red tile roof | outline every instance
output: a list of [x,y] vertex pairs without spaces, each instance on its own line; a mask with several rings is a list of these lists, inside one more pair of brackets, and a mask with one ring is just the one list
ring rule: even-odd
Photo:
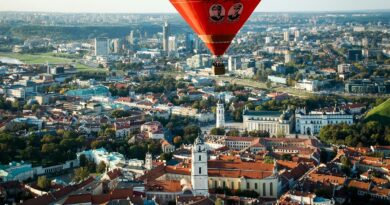
[[117,99],[114,101],[121,102],[131,102],[134,100],[132,98],[128,97],[121,97]]
[[103,194],[101,195],[93,195],[92,198],[92,204],[105,204],[109,202],[110,200],[110,195],[108,194]]
[[292,169],[298,166],[298,163],[297,162],[287,161],[282,160],[278,160],[277,162],[278,166],[278,168],[283,168]]
[[257,143],[259,140],[259,138],[249,137],[236,137],[228,136],[226,139],[226,141],[239,141],[252,142],[256,141]]
[[168,192],[172,193],[173,192],[180,192],[182,191],[182,187],[181,186],[180,181],[169,181],[165,180],[167,181],[148,181],[146,186],[146,190],[149,191]]
[[113,200],[120,199],[124,199],[129,198],[133,196],[133,190],[129,189],[114,189],[110,194],[110,199]]
[[261,179],[266,178],[272,176],[273,173],[270,171],[259,171],[261,172],[255,171],[236,170],[221,170],[215,169],[217,170],[208,170],[208,172],[209,176],[214,177],[221,177],[236,178],[240,178],[242,177],[250,179]]
[[122,173],[120,169],[116,169],[112,170],[108,172],[107,171],[107,176],[111,179],[109,180],[113,180],[123,175],[122,174]]
[[138,179],[140,180],[155,180],[166,173],[165,169],[165,165],[163,164],[161,164],[159,165],[153,169],[149,171],[145,174]]
[[389,197],[390,195],[390,189],[378,187],[376,187],[378,186],[374,187],[371,189],[371,193],[372,193],[383,196]]
[[[273,174],[273,168],[274,168],[273,164],[267,164],[260,162],[251,162],[229,161],[217,160],[208,161],[208,172],[209,176],[220,177],[240,178],[241,177],[256,179],[260,179],[268,177]],[[190,175],[192,169],[183,167],[173,166],[166,166],[165,171],[169,173],[185,175]]]
[[32,199],[26,201],[21,204],[25,205],[37,205],[35,204],[43,205],[50,204],[74,191],[75,191],[87,185],[93,181],[94,179],[91,177],[79,184],[65,187],[59,190],[54,192],[51,194],[45,195]]
[[376,185],[380,185],[389,183],[389,180],[381,178],[375,177],[371,177],[371,179]]
[[[213,160],[209,160],[208,163],[208,172],[210,176],[229,177],[234,178],[238,178],[243,177],[260,179],[268,177],[273,174],[274,164],[266,164],[262,162],[249,162],[233,161]],[[162,165],[150,171],[140,178],[140,180],[155,180],[159,177],[167,173],[183,175],[191,175],[191,170],[190,165],[186,165],[189,167],[181,166],[166,166]]]
[[181,204],[192,205],[208,205],[212,205],[215,204],[211,202],[207,197],[201,196],[178,196],[177,198],[177,202]]
[[310,180],[314,182],[328,182],[333,184],[337,184],[341,186],[342,185],[345,183],[346,179],[345,177],[341,177],[337,176],[323,174],[311,173],[309,179]]
[[235,169],[239,170],[258,171],[273,171],[274,165],[272,164],[266,164],[262,162],[230,162],[215,160],[212,160],[208,161],[208,168],[211,169]]
[[91,194],[82,194],[78,195],[72,195],[67,198],[64,203],[64,205],[71,204],[73,204],[88,203],[92,202],[92,198]]
[[167,173],[177,174],[184,175],[189,175],[191,174],[191,170],[192,169],[188,168],[173,166],[166,166],[164,170],[166,174]]
[[347,183],[347,187],[353,187],[361,190],[368,191],[369,191],[371,184],[366,182],[363,182],[355,180],[351,180]]
[[118,83],[114,86],[118,89],[124,89],[128,87],[128,85],[123,83]]
[[302,163],[300,164],[294,168],[290,170],[286,171],[283,174],[282,172],[282,176],[289,180],[291,179],[295,181],[302,177],[302,176],[310,170],[313,166],[305,163],[305,164]]
[[39,197],[31,199],[30,199],[20,204],[24,205],[47,205],[55,201],[55,199],[50,195],[44,195]]
[[110,194],[106,194],[96,195],[88,194],[72,195],[68,197],[64,203],[65,204],[79,204],[83,203],[102,204],[106,204],[110,202],[112,200],[121,200],[129,198],[133,198],[133,191],[129,189],[114,189]]

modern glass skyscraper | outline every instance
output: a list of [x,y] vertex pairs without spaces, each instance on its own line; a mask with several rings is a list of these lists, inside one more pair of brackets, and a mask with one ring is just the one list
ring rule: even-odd
[[168,22],[165,22],[164,26],[163,27],[163,50],[167,55],[169,51],[169,42],[170,30],[170,26]]
[[109,54],[109,42],[108,38],[104,38],[106,37],[102,38],[96,38],[95,41],[95,56],[108,56]]
[[194,47],[194,41],[193,34],[188,32],[187,34],[186,32],[185,40],[185,44],[187,53],[193,53]]

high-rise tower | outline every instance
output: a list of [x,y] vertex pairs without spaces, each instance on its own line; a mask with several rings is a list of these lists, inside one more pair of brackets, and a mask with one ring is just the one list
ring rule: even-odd
[[284,41],[289,42],[290,40],[290,35],[289,31],[285,31],[284,34]]
[[105,57],[109,55],[109,39],[107,38],[96,38],[95,41],[95,56],[101,56]]
[[194,47],[194,42],[192,33],[186,33],[185,38],[185,44],[187,53],[193,53]]
[[167,55],[169,51],[169,42],[170,30],[170,26],[168,22],[165,22],[164,26],[163,27],[163,50]]

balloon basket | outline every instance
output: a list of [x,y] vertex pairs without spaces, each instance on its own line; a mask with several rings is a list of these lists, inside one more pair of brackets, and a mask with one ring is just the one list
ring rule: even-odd
[[225,72],[225,67],[223,63],[215,62],[214,62],[212,66],[212,70],[214,75],[223,75],[227,72]]

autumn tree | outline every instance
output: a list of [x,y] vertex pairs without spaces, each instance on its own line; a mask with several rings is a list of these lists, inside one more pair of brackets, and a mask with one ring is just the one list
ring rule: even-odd
[[98,173],[104,173],[106,169],[107,166],[106,165],[102,160],[98,165],[96,169]]
[[87,167],[81,167],[77,169],[75,169],[74,174],[74,179],[76,182],[80,182],[86,180],[84,179],[88,178],[90,173],[89,172]]
[[50,186],[50,180],[46,178],[48,177],[44,176],[39,176],[37,182],[37,186],[43,190],[48,190]]

